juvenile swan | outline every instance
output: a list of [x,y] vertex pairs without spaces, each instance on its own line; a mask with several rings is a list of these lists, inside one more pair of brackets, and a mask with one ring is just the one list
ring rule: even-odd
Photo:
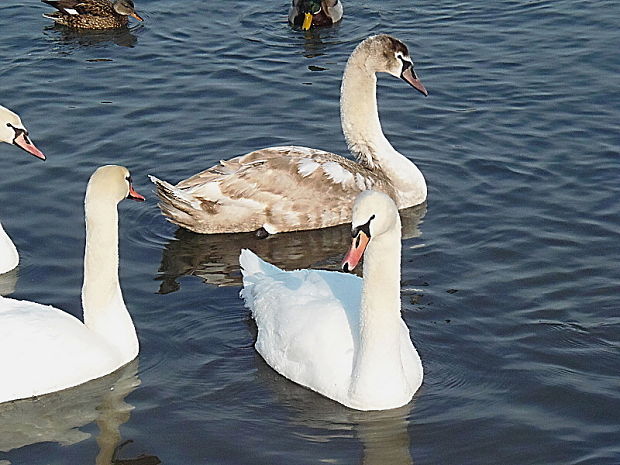
[[0,402],[4,402],[53,392],[75,386],[110,373],[134,359],[138,353],[138,341],[132,320],[124,304],[118,277],[118,218],[117,205],[124,197],[143,201],[145,199],[132,188],[129,171],[123,167],[110,165],[97,169],[88,183],[85,200],[86,238],[82,299],[84,323],[68,313],[50,306],[0,297],[0,371],[2,378],[0,385]]
[[295,146],[266,148],[226,161],[180,182],[175,186],[151,176],[151,180],[156,184],[162,212],[175,224],[198,233],[226,233],[255,231],[272,234],[280,232],[323,228],[349,222],[354,197],[362,191],[370,188],[389,194],[400,209],[420,204],[426,199],[427,189],[424,178],[417,166],[394,149],[383,134],[379,120],[376,97],[376,72],[385,72],[401,78],[426,96],[427,91],[417,77],[406,46],[398,40],[386,35],[369,37],[356,47],[346,65],[342,82],[340,103],[342,128],[349,147],[357,158],[358,163],[338,155],[320,150]]
[[255,349],[272,368],[285,377],[348,407],[360,410],[379,410],[395,408],[407,404],[422,383],[423,371],[420,358],[410,339],[409,331],[401,316],[400,286],[401,224],[396,205],[386,194],[367,190],[358,196],[353,207],[352,220],[353,243],[343,262],[343,270],[348,271],[355,267],[364,253],[363,280],[353,275],[329,271],[311,270],[284,271],[263,261],[247,249],[242,250],[240,258],[244,287],[241,293],[259,328]]
[[[28,131],[23,125],[19,116],[8,109],[0,105],[0,141],[8,144],[12,144],[33,155],[43,160],[46,159],[45,155],[33,144],[28,135]],[[0,274],[5,273],[15,268],[19,262],[19,256],[16,247],[0,223]]]

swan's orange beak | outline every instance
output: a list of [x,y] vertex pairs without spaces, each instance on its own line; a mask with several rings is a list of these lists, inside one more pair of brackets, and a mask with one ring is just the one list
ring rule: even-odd
[[140,194],[136,191],[134,189],[132,185],[130,183],[130,187],[129,192],[127,198],[138,201],[144,201],[145,199],[145,197]]
[[139,21],[143,21],[143,18],[139,16],[136,12],[132,12],[134,13],[130,13],[132,14],[130,15]]
[[353,238],[351,247],[344,258],[341,266],[344,272],[348,272],[353,270],[357,265],[361,259],[366,248],[370,240],[370,237],[366,235],[366,233],[360,230],[357,235]]
[[310,13],[305,13],[304,20],[302,26],[302,30],[309,30],[312,24],[313,19],[313,15]]
[[25,134],[23,131],[14,138],[13,143],[17,146],[35,156],[43,160],[46,160],[46,156],[39,150]]

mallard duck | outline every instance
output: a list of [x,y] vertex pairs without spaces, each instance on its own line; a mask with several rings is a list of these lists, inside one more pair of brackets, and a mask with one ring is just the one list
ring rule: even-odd
[[246,248],[239,257],[244,282],[241,294],[259,329],[255,349],[273,369],[285,377],[348,407],[360,410],[379,410],[395,408],[407,404],[423,382],[423,368],[420,358],[411,340],[408,328],[401,316],[400,281],[401,247],[401,223],[396,206],[387,194],[367,190],[357,197],[352,210],[352,245],[342,264],[344,271],[351,271],[364,255],[363,278],[341,272],[308,269],[291,271],[284,271],[262,260]]
[[339,21],[343,15],[343,7],[340,0],[293,0],[289,10],[288,19],[290,24],[299,27],[303,30],[308,30],[312,26],[322,26],[331,25]]
[[117,204],[126,197],[143,202],[144,198],[133,189],[129,172],[125,167],[109,165],[97,169],[91,177],[86,190],[85,201],[86,241],[84,260],[84,280],[82,289],[83,323],[73,316],[57,308],[28,301],[0,297],[0,368],[3,378],[0,388],[0,402],[32,397],[65,389],[107,375],[133,360],[138,354],[139,345],[134,325],[125,305],[119,283],[118,266],[118,217]]
[[59,24],[73,28],[92,29],[105,29],[125,27],[128,23],[128,16],[131,16],[140,21],[144,20],[135,12],[132,0],[116,0],[112,2],[108,0],[40,0],[59,10],[52,13],[46,13],[42,16],[53,20]]
[[[33,144],[28,135],[28,131],[23,125],[19,116],[8,109],[0,105],[0,142],[3,142],[14,145],[42,160],[46,159],[45,155]],[[15,268],[19,262],[19,256],[16,247],[0,223],[0,274],[5,273]]]
[[382,132],[377,108],[376,91],[376,73],[385,72],[402,79],[426,96],[427,91],[413,70],[413,64],[406,46],[400,41],[387,35],[369,37],[356,47],[346,65],[342,82],[340,106],[342,128],[349,148],[356,155],[358,162],[322,150],[293,146],[266,148],[226,161],[182,181],[175,186],[151,176],[151,180],[156,184],[162,212],[174,223],[197,233],[224,233],[256,231],[260,235],[299,230],[318,229],[349,222],[353,202],[357,194],[366,189],[380,190],[390,195],[400,209],[420,204],[426,200],[427,188],[423,175],[414,163],[394,149]]

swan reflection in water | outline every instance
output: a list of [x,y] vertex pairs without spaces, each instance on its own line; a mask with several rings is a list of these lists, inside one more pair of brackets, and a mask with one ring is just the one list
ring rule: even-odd
[[[179,290],[180,284],[177,279],[184,276],[194,276],[202,279],[205,283],[220,286],[241,286],[242,281],[239,269],[239,255],[242,248],[249,248],[264,260],[277,266],[288,270],[304,268],[318,268],[330,270],[340,270],[340,264],[351,241],[350,223],[323,229],[278,234],[259,240],[254,233],[224,234],[205,235],[193,233],[181,228],[177,229],[174,239],[168,242],[164,248],[158,275],[156,279],[162,281],[158,293],[165,294]],[[414,238],[420,235],[418,226],[426,211],[426,203],[400,211],[403,240]]]
[[134,47],[138,41],[137,36],[132,32],[143,26],[139,25],[130,28],[126,27],[117,29],[74,29],[61,25],[55,24],[50,26],[45,27],[44,31],[48,33],[47,35],[57,42],[64,45],[93,46],[108,43],[113,43],[120,46],[127,47]]
[[97,424],[99,431],[96,440],[99,447],[99,452],[95,460],[95,465],[155,465],[161,463],[156,456],[144,455],[129,459],[120,459],[121,448],[131,441],[121,443],[120,426],[128,421],[133,406],[125,402],[125,398],[141,383],[137,376],[138,360],[135,360],[113,373],[70,389],[33,398],[0,404],[0,452],[7,452],[33,444],[44,442],[58,443],[63,446],[73,445],[90,438],[90,434],[79,429],[93,422]]
[[0,296],[7,296],[15,292],[18,276],[19,266],[6,273],[0,275]]
[[[303,436],[311,439],[316,443],[323,443],[333,439],[339,441],[346,437],[354,437],[360,441],[362,448],[362,459],[358,462],[362,465],[414,465],[410,449],[411,440],[408,429],[409,421],[417,396],[407,405],[394,409],[379,411],[360,411],[351,409],[296,384],[284,378],[268,366],[258,354],[256,354],[257,382],[276,394],[278,404],[284,406],[290,414],[289,420],[295,430],[303,429]],[[329,462],[337,457],[323,457],[323,461]]]

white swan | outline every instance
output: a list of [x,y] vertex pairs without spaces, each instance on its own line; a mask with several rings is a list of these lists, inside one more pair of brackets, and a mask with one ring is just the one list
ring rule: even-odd
[[401,223],[395,204],[386,194],[367,190],[358,196],[353,207],[352,232],[354,242],[343,263],[345,271],[353,269],[364,253],[363,280],[354,275],[318,270],[284,271],[263,261],[246,248],[240,255],[244,287],[241,293],[256,322],[258,329],[256,349],[269,365],[283,376],[351,408],[362,410],[380,410],[394,408],[407,404],[420,386],[423,376],[421,360],[410,338],[409,331],[400,314],[400,281]]
[[[15,145],[20,148],[43,160],[46,159],[45,155],[35,146],[29,138],[27,129],[23,125],[19,116],[8,109],[0,105],[0,141]],[[0,223],[0,274],[5,273],[15,268],[19,262],[19,256],[16,248],[8,235]]]
[[427,189],[424,177],[416,165],[394,149],[382,132],[377,109],[376,90],[376,72],[385,72],[401,78],[427,96],[426,90],[413,71],[413,65],[406,46],[398,40],[386,35],[379,35],[368,38],[358,45],[349,58],[344,73],[341,90],[341,119],[343,131],[350,150],[357,156],[358,163],[341,156],[315,149],[294,146],[266,148],[226,161],[180,182],[175,186],[151,176],[151,180],[156,184],[162,212],[175,224],[198,233],[225,233],[251,231],[271,234],[288,231],[323,228],[349,222],[354,197],[363,190],[370,189],[386,192],[395,200],[399,210],[425,202]]
[[128,169],[118,166],[105,166],[96,170],[89,181],[85,197],[86,243],[84,261],[84,281],[82,291],[84,324],[73,316],[56,308],[28,301],[22,301],[0,297],[0,371],[2,378],[0,385],[0,402],[30,397],[69,388],[110,373],[134,359],[138,353],[138,341],[132,320],[124,304],[118,277],[118,219],[117,204],[124,198],[144,200],[132,187]]

